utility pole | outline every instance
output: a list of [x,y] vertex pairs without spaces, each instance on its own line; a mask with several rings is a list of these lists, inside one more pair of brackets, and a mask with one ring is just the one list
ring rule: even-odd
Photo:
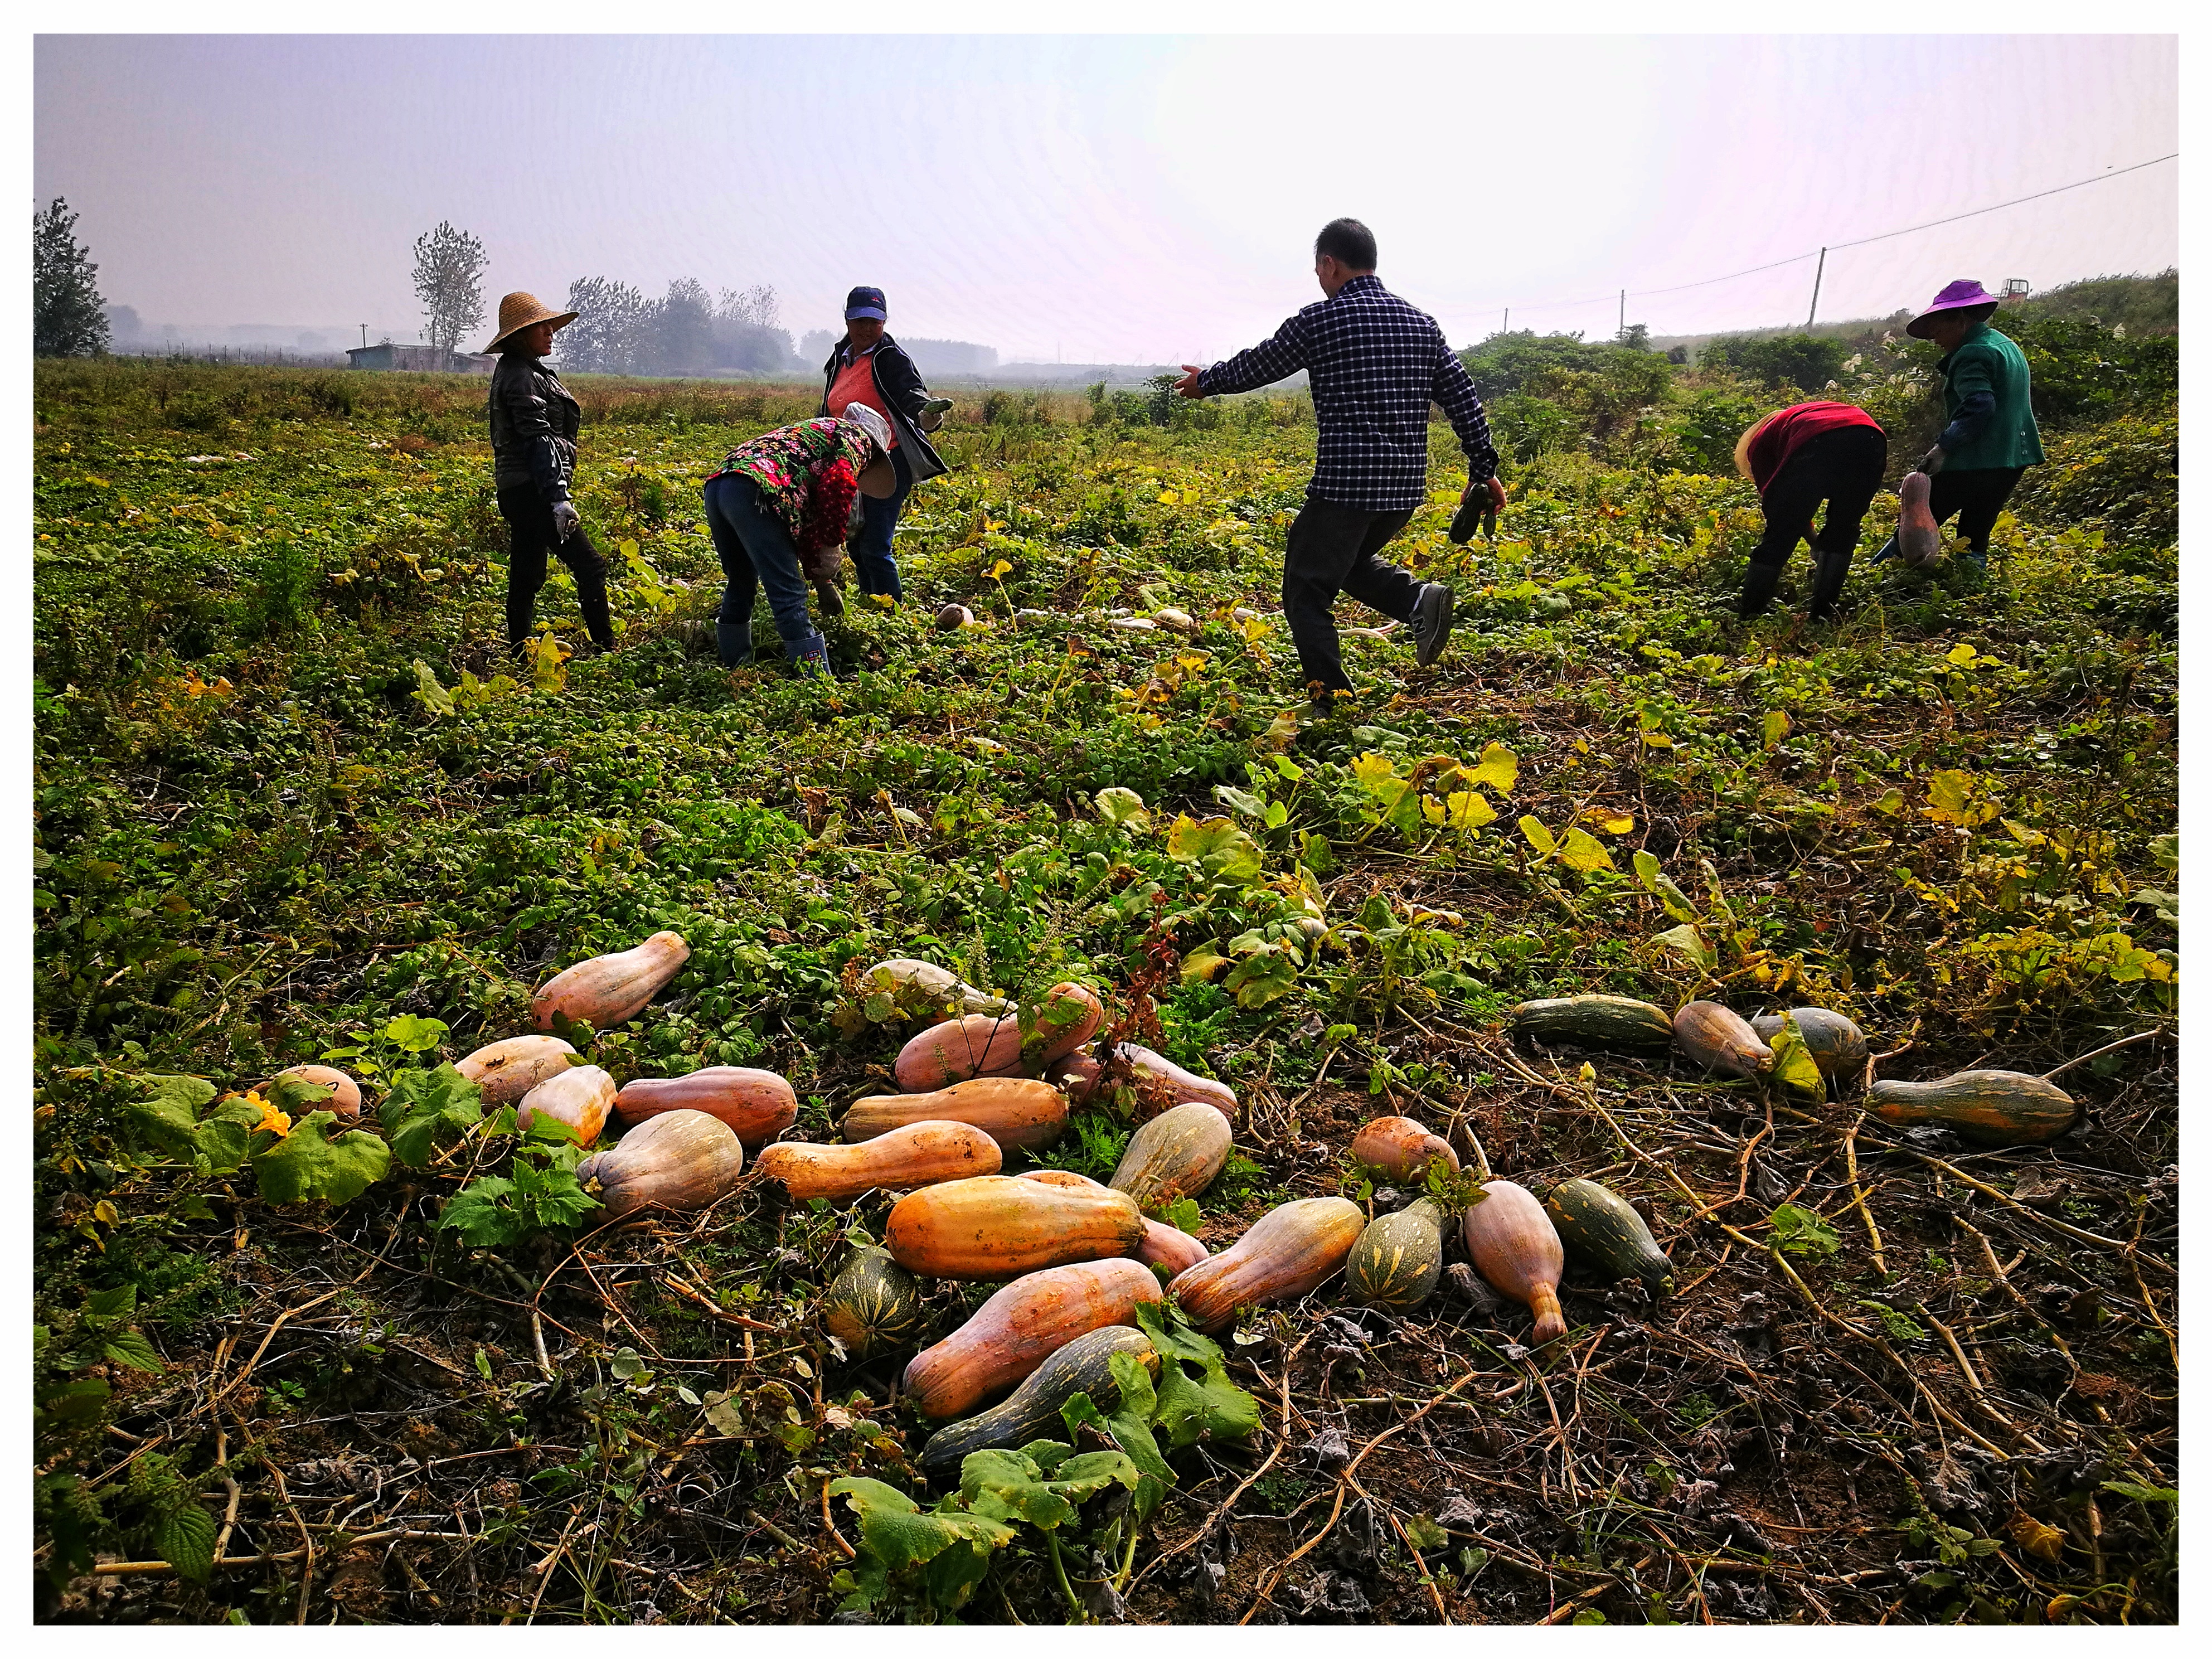
[[1625,333],[1625,325],[1626,310],[1625,306],[1626,292],[1624,289],[1620,291],[1620,313],[1617,329],[1617,338]]
[[1501,333],[1510,332],[1510,307],[1504,309]]
[[1814,315],[1817,311],[1818,300],[1825,268],[1825,255],[1827,248],[1824,246],[1820,248],[1819,259],[1816,264],[1816,276],[1806,326],[1808,330],[1812,327]]
[[366,325],[364,321],[359,325],[361,330],[362,347],[365,350],[368,345],[366,335]]

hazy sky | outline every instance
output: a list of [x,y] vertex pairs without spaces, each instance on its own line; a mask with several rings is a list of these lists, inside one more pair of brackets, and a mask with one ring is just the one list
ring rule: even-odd
[[[659,293],[672,277],[778,288],[793,331],[836,325],[847,287],[869,282],[888,289],[893,331],[984,342],[1009,359],[1207,361],[1254,341],[1314,298],[1310,242],[1321,222],[1348,212],[1376,230],[1384,279],[1466,343],[1499,323],[1610,333],[1624,284],[1630,318],[1662,333],[1803,320],[1814,262],[1673,294],[1646,294],[2069,182],[2179,149],[2178,47],[2169,36],[1511,38],[534,37],[42,36],[35,50],[34,191],[76,208],[106,295],[154,323],[353,325],[413,339],[422,324],[409,283],[412,239],[442,218],[478,234],[492,256],[486,287],[562,296],[572,277],[606,274]],[[2057,282],[2179,261],[2178,162],[1828,259],[1820,314],[1873,315],[1923,301],[1952,276]]]

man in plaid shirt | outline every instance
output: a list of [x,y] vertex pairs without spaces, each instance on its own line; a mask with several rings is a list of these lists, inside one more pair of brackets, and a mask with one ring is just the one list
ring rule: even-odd
[[1360,221],[1339,218],[1316,238],[1315,273],[1328,299],[1291,317],[1270,340],[1203,370],[1188,364],[1176,390],[1188,398],[1252,390],[1304,369],[1309,376],[1319,433],[1316,466],[1304,506],[1288,532],[1283,586],[1284,610],[1308,684],[1323,695],[1352,689],[1342,665],[1333,606],[1340,592],[1411,625],[1419,664],[1426,667],[1442,653],[1449,635],[1455,601],[1443,584],[1423,583],[1378,556],[1426,500],[1428,409],[1432,401],[1443,408],[1468,458],[1469,483],[1462,498],[1486,490],[1493,507],[1504,504],[1495,453],[1478,393],[1432,319],[1386,290],[1376,276],[1376,239]]

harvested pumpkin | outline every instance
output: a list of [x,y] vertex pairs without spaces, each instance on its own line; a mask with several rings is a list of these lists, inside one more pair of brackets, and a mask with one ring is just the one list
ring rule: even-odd
[[969,1453],[996,1447],[1019,1448],[1036,1439],[1065,1433],[1060,1408],[1077,1393],[1087,1394],[1102,1413],[1111,1413],[1121,1404],[1121,1389],[1111,1371],[1113,1355],[1127,1352],[1157,1378],[1160,1360],[1151,1341],[1141,1330],[1125,1326],[1108,1326],[1079,1335],[1048,1357],[1005,1401],[984,1412],[939,1430],[924,1446],[920,1461],[923,1473],[940,1477],[957,1471]]
[[1145,1239],[1144,1217],[1129,1195],[1073,1177],[1080,1185],[1036,1179],[988,1176],[946,1182],[910,1193],[894,1204],[885,1226],[885,1245],[902,1267],[927,1277],[986,1280],[1006,1279],[1064,1263],[1133,1255]]
[[1231,1248],[1185,1269],[1168,1286],[1194,1324],[1211,1332],[1228,1324],[1240,1307],[1293,1300],[1306,1294],[1340,1270],[1364,1227],[1366,1217],[1358,1206],[1343,1198],[1321,1197],[1286,1201],[1257,1220]]
[[1663,1011],[1647,1002],[1617,995],[1593,994],[1562,998],[1542,999],[1520,1003],[1508,1015],[1515,1036],[1540,1042],[1568,1042],[1599,1048],[1656,1049],[1668,1047],[1674,1038],[1674,1024]]
[[1136,1258],[1144,1263],[1165,1269],[1170,1277],[1208,1258],[1210,1253],[1205,1244],[1195,1237],[1165,1223],[1147,1217],[1144,1240],[1137,1249]]
[[565,1040],[548,1036],[534,1035],[501,1041],[479,1048],[456,1063],[457,1073],[477,1085],[482,1102],[488,1105],[510,1103],[520,1100],[538,1085],[580,1062],[573,1046]]
[[1917,470],[1905,476],[1899,489],[1899,550],[1905,564],[1916,568],[1924,566],[1941,556],[1942,544],[1940,527],[1931,510],[1932,479],[1926,472]]
[[1565,1336],[1566,1327],[1557,1292],[1564,1266],[1564,1250],[1560,1237],[1540,1203],[1525,1188],[1510,1181],[1494,1180],[1484,1185],[1485,1198],[1466,1210],[1462,1224],[1468,1255],[1478,1272],[1496,1291],[1528,1306],[1535,1321],[1534,1340],[1539,1345]]
[[1543,1206],[1565,1247],[1611,1279],[1635,1277],[1657,1294],[1673,1289],[1672,1264],[1658,1247],[1644,1219],[1627,1200],[1595,1181],[1576,1178],[1559,1182],[1548,1192]]
[[1433,1291],[1443,1268],[1443,1216],[1432,1201],[1424,1198],[1398,1212],[1377,1217],[1361,1231],[1346,1263],[1346,1291],[1353,1300],[1370,1306],[1402,1313],[1418,1308]]
[[1151,1269],[1138,1261],[1116,1257],[1063,1265],[1026,1274],[994,1293],[957,1331],[916,1356],[906,1368],[901,1389],[923,1414],[939,1419],[959,1416],[1019,1383],[1054,1352],[1084,1333],[1109,1326],[1133,1326],[1139,1303],[1161,1301],[1164,1292]]
[[1105,1009],[1096,994],[1079,984],[1066,981],[1048,989],[1037,1013],[1033,1030],[1023,1048],[1023,1064],[1027,1070],[1041,1071],[1075,1052],[1095,1036],[1104,1021]]
[[565,1124],[574,1132],[576,1144],[587,1148],[596,1142],[612,1108],[617,1091],[612,1077],[598,1065],[574,1066],[535,1085],[521,1101],[516,1114],[517,1129],[526,1129],[541,1118]]
[[1068,1111],[1067,1097],[1047,1082],[1023,1078],[974,1078],[929,1093],[868,1097],[854,1103],[842,1120],[842,1132],[847,1141],[862,1142],[911,1122],[930,1120],[964,1122],[986,1131],[1003,1149],[1038,1150],[1056,1143],[1065,1131]]
[[532,994],[532,1023],[541,1031],[551,1030],[556,1012],[602,1031],[634,1018],[681,969],[691,953],[681,934],[662,930],[629,951],[592,957],[554,976]]
[[596,1152],[578,1164],[575,1179],[599,1195],[613,1218],[650,1206],[685,1212],[705,1209],[734,1189],[744,1170],[744,1149],[737,1133],[725,1121],[701,1110],[679,1109],[658,1114],[629,1130],[613,1147]]
[[842,1343],[850,1357],[860,1360],[915,1340],[923,1328],[924,1316],[916,1279],[880,1248],[871,1246],[858,1249],[831,1283],[819,1304],[819,1317],[824,1331]]
[[1779,1033],[1784,1018],[1795,1025],[1814,1061],[1824,1076],[1847,1086],[1863,1078],[1870,1058],[1869,1044],[1857,1025],[1845,1015],[1824,1008],[1807,1006],[1758,1017],[1750,1023],[1756,1036],[1768,1042]]
[[877,963],[860,976],[860,993],[887,992],[894,994],[914,987],[939,1007],[948,1007],[957,1013],[1012,1014],[1015,1005],[1008,1000],[977,989],[951,971],[925,960],[899,957]]
[[748,1148],[757,1148],[774,1139],[797,1121],[798,1103],[791,1084],[778,1073],[761,1068],[720,1066],[702,1068],[676,1079],[637,1079],[622,1087],[615,1101],[615,1113],[627,1123],[641,1123],[659,1114],[686,1109],[702,1111],[726,1124]]
[[2064,1090],[2040,1077],[1999,1069],[1968,1070],[1925,1083],[1887,1079],[1875,1083],[1868,1094],[1868,1105],[1885,1121],[1900,1127],[1924,1124],[1939,1125],[1980,1144],[1993,1146],[2038,1144],[2056,1139],[2073,1125],[2079,1112],[2075,1100]]
[[1142,1209],[1155,1210],[1186,1197],[1194,1198],[1206,1189],[1224,1165],[1234,1138],[1231,1122],[1215,1106],[1201,1103],[1191,1103],[1171,1109],[1139,1127],[1133,1135],[1109,1185],[1131,1195]]
[[1685,1005],[1673,1018],[1674,1040],[1685,1054],[1705,1068],[1749,1078],[1761,1076],[1773,1066],[1775,1054],[1741,1017],[1723,1005],[1698,1000]]
[[876,1188],[902,1191],[994,1174],[1001,1165],[1000,1148],[987,1133],[965,1123],[928,1121],[907,1125],[856,1146],[782,1141],[765,1148],[755,1161],[757,1174],[781,1182],[793,1202],[805,1202],[818,1198],[839,1204]]
[[329,1110],[339,1118],[357,1118],[362,1109],[362,1097],[359,1084],[348,1074],[334,1067],[320,1065],[301,1065],[283,1070],[260,1085],[258,1092],[265,1098],[275,1099],[270,1091],[279,1084],[289,1081],[331,1091],[327,1097],[316,1102],[310,1109]]
[[1395,1115],[1374,1119],[1362,1127],[1352,1144],[1351,1155],[1357,1162],[1401,1183],[1419,1183],[1433,1163],[1441,1162],[1455,1174],[1460,1168],[1459,1159],[1447,1141],[1413,1118]]
[[969,1014],[930,1026],[909,1039],[895,1060],[894,1075],[902,1091],[916,1094],[934,1091],[975,1077],[1014,1074],[1021,1066],[1022,1046],[1019,1025],[1013,1015]]
[[1234,1091],[1224,1083],[1196,1075],[1146,1047],[1129,1042],[1116,1044],[1106,1069],[1110,1081],[1128,1090],[1135,1103],[1139,1119],[1152,1116],[1182,1104],[1199,1102],[1212,1106],[1233,1122],[1239,1104]]

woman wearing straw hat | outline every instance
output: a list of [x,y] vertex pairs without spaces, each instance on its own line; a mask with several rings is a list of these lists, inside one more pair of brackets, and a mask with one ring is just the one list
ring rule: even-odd
[[[1990,538],[2000,513],[2026,468],[2045,459],[2032,407],[2029,365],[2017,343],[1987,325],[2000,302],[1972,279],[1948,284],[1905,330],[1913,337],[1934,341],[1946,354],[1938,363],[1947,426],[1917,468],[1932,479],[1929,507],[1938,525],[1956,514],[1968,560],[1978,571],[1985,571]],[[1899,543],[1893,535],[1875,558],[1877,563],[1895,555]]]
[[614,647],[603,559],[583,531],[570,495],[580,415],[579,404],[543,360],[552,351],[555,332],[576,319],[575,312],[555,313],[526,292],[504,295],[499,307],[499,333],[486,349],[501,353],[489,387],[489,409],[497,503],[511,530],[506,625],[510,649],[520,655],[533,629],[535,599],[547,576],[549,554],[558,556],[572,573],[590,641],[602,652]]
[[835,416],[820,416],[761,434],[733,448],[702,487],[709,531],[727,581],[716,625],[718,653],[725,666],[742,666],[752,661],[750,623],[758,591],[764,587],[787,658],[803,672],[830,673],[825,642],[808,616],[806,589],[812,581],[829,615],[842,610],[835,585],[854,499],[888,500],[897,488],[889,424],[878,411],[855,400]]
[[[1815,576],[1808,611],[1811,621],[1825,621],[1832,616],[1850,564],[1863,520],[1882,480],[1887,453],[1887,436],[1874,418],[1855,405],[1823,400],[1795,404],[1771,413],[1746,431],[1735,448],[1736,468],[1759,489],[1765,532],[1750,556],[1738,613],[1747,620],[1764,613],[1771,601],[1784,565],[1802,538],[1813,542]],[[1828,504],[1825,522],[1815,535],[1812,518],[1823,500]]]

